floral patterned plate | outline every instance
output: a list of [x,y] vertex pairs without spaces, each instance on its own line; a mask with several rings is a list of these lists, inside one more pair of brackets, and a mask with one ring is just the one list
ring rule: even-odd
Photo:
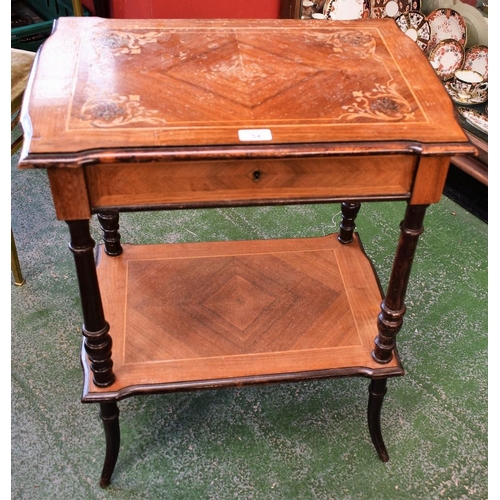
[[465,57],[462,69],[467,70],[472,70],[477,72],[483,75],[483,81],[488,81],[488,47],[483,45],[478,45],[472,47],[465,52]]
[[461,115],[465,118],[468,123],[485,133],[488,134],[488,116],[485,114],[473,109],[463,107],[459,107],[458,110]]
[[339,20],[348,20],[366,18],[370,18],[370,0],[327,0],[324,5],[323,13],[328,19]]
[[450,80],[454,75],[455,71],[461,68],[464,60],[464,50],[462,45],[456,40],[452,39],[448,39],[440,42],[432,48],[428,58],[440,78],[445,81]]
[[425,16],[418,11],[409,11],[408,13],[402,14],[395,18],[395,21],[399,28],[409,37],[418,44],[419,47],[425,52],[427,50],[431,35],[431,30],[429,24],[426,19]]
[[429,46],[429,49],[438,44],[440,41],[448,39],[453,39],[459,42],[464,48],[466,41],[466,34],[467,30],[465,21],[459,13],[455,10],[446,8],[447,9],[437,9],[430,13],[427,19],[431,29],[431,38]]
[[420,11],[421,0],[372,0],[371,11],[371,18],[378,18],[391,17],[395,18],[401,14],[405,14],[412,10],[415,11]]

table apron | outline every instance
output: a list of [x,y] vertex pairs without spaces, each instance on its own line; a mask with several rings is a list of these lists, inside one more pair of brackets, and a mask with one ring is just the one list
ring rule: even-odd
[[327,158],[273,159],[115,163],[49,168],[48,172],[58,220],[73,220],[90,218],[92,213],[109,210],[119,211],[237,206],[292,204],[353,200],[360,201],[383,200],[408,200],[413,204],[429,204],[439,201],[449,165],[449,157],[421,157],[414,155],[373,155]]

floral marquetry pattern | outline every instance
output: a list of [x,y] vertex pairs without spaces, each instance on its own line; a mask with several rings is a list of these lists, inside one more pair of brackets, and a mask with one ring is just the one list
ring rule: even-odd
[[161,32],[154,31],[150,31],[143,33],[137,33],[118,31],[111,31],[105,38],[101,37],[94,39],[94,43],[99,51],[110,51],[115,56],[126,54],[140,54],[143,46],[147,44],[156,43]]
[[159,112],[156,110],[150,110],[141,105],[140,100],[140,96],[136,95],[125,96],[117,95],[108,95],[96,98],[92,98],[85,103],[81,111],[81,119],[85,121],[90,121],[93,126],[98,127],[114,127],[138,122],[153,125],[162,125],[166,124],[166,120],[154,116]]
[[340,117],[341,119],[354,120],[358,118],[367,118],[387,121],[388,120],[396,121],[414,119],[414,114],[408,101],[406,100],[397,92],[393,83],[389,82],[387,85],[375,84],[375,88],[370,92],[358,91],[353,91],[354,103],[342,107],[346,112]]
[[331,42],[334,47],[334,52],[338,53],[343,52],[347,52],[351,58],[354,53],[357,57],[366,58],[371,58],[375,56],[376,48],[376,40],[372,35],[356,30],[346,30],[335,34],[332,38]]
[[[328,129],[336,130],[342,127],[352,131],[359,122],[393,126],[395,122],[415,121],[419,123],[427,122],[399,67],[400,63],[392,58],[382,37],[390,20],[378,20],[384,29],[353,21],[334,24],[312,23],[306,34],[298,26],[279,30],[259,27],[231,29],[223,33],[213,29],[202,29],[203,45],[195,28],[165,30],[156,21],[149,29],[127,28],[118,23],[104,34],[95,27],[85,34],[85,44],[91,55],[75,68],[79,76],[73,93],[67,124],[68,130],[78,133],[101,128],[127,134],[154,129],[154,134],[143,140],[161,141],[169,144],[188,127],[195,131],[196,140],[211,141],[210,134],[223,129],[229,142],[238,138],[238,129],[272,129],[273,140],[289,133],[291,114],[294,126],[302,127],[304,132],[293,136],[293,140],[304,140],[313,128],[329,137]],[[285,34],[292,40],[283,56],[282,38]],[[119,67],[124,75],[119,80],[114,77]],[[311,107],[311,92],[314,92],[315,112]],[[392,23],[396,34],[400,29]],[[110,133],[109,141],[115,140]]]

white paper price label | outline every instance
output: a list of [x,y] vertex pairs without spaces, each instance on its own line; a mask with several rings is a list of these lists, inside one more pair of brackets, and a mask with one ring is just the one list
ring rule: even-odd
[[272,140],[272,135],[271,130],[267,129],[243,129],[238,131],[239,141],[267,141]]

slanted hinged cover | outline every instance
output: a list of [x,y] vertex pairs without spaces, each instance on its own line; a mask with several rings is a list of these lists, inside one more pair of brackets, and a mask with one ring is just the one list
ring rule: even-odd
[[57,21],[53,35],[44,43],[36,65],[24,112],[23,123],[28,140],[23,155],[72,153],[107,148],[149,148],[285,144],[326,144],[330,154],[334,144],[408,141],[432,149],[447,143],[450,154],[472,151],[462,130],[455,120],[451,100],[420,48],[400,31],[392,19],[323,22],[299,20],[131,20],[62,17]]

